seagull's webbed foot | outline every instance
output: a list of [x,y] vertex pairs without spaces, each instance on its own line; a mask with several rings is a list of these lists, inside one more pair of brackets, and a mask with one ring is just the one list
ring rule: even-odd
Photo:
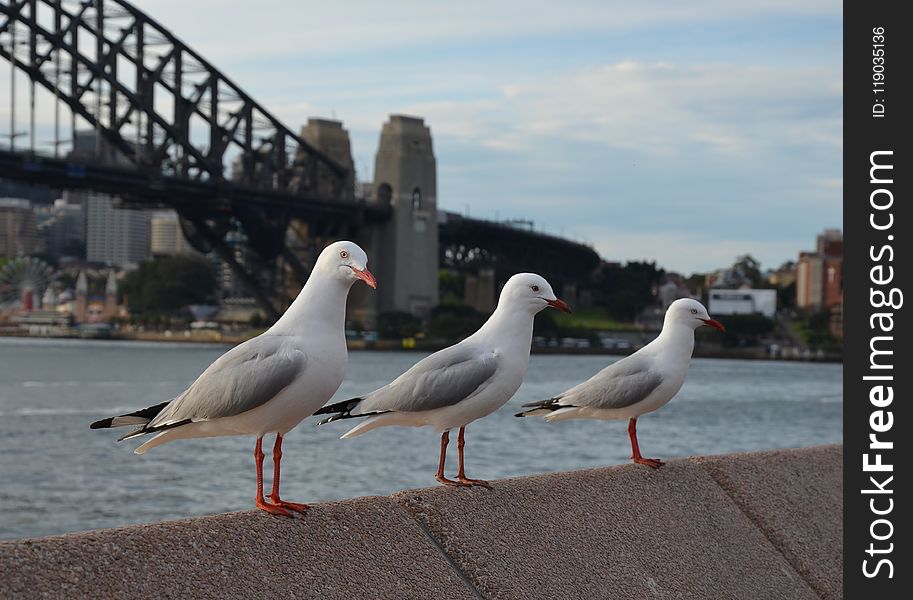
[[274,505],[280,507],[294,511],[303,514],[310,508],[308,504],[303,503],[299,503],[288,501],[282,500],[278,498],[272,498]]
[[465,477],[458,477],[458,480],[461,484],[469,486],[476,486],[483,487],[487,489],[492,489],[491,484],[487,481],[478,479],[474,479],[470,478],[463,476]]
[[653,469],[657,469],[661,467],[665,464],[662,460],[653,458],[633,457],[633,462],[646,465]]
[[258,498],[256,501],[256,507],[270,514],[289,517],[292,517],[292,513],[282,507],[265,501],[265,500]]
[[435,478],[437,481],[444,485],[451,486],[461,486],[468,485],[459,481],[450,479],[444,476],[440,475],[436,475]]

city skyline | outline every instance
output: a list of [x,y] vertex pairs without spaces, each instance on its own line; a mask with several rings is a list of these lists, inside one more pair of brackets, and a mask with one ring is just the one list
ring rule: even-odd
[[[402,2],[381,6],[353,1],[339,5],[292,5],[265,1],[254,14],[238,2],[187,5],[169,0],[153,0],[143,7],[254,95],[295,130],[311,116],[340,119],[350,132],[358,178],[369,180],[381,125],[390,113],[421,115],[432,129],[439,168],[439,201],[441,208],[489,219],[532,219],[540,229],[591,243],[606,260],[655,260],[659,266],[688,274],[726,265],[747,252],[771,269],[794,257],[820,229],[842,225],[842,37],[842,6],[816,1],[799,6],[779,1],[740,6],[717,2],[692,3],[685,7],[579,3],[532,12],[519,3],[444,5]],[[269,31],[270,44],[238,44],[237,15],[244,13],[247,32]]]
[[[796,6],[776,1],[736,7],[707,1],[682,7],[620,6],[582,3],[532,12],[517,4],[445,6],[403,2],[381,8],[352,1],[340,6],[288,6],[268,1],[248,19],[241,34],[234,23],[245,8],[238,3],[181,5],[170,0],[151,0],[146,10],[228,75],[296,131],[312,116],[340,119],[350,133],[357,178],[370,182],[381,125],[391,113],[421,116],[432,130],[439,169],[439,207],[485,219],[534,221],[536,229],[591,244],[608,261],[646,260],[685,274],[715,269],[748,252],[771,270],[791,258],[817,230],[842,226],[842,157],[841,8],[821,1]],[[237,44],[249,32],[270,31],[270,44]],[[39,140],[52,139],[39,114]],[[17,98],[26,104],[27,85],[17,86]],[[0,118],[8,118],[8,106],[2,103]],[[39,94],[39,107],[53,99]]]

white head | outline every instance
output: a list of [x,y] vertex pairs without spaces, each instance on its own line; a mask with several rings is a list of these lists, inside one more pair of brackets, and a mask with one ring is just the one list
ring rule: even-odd
[[537,313],[545,308],[550,306],[566,312],[571,312],[570,308],[564,301],[557,298],[548,282],[541,276],[531,273],[520,273],[512,276],[506,283],[501,291],[498,306],[509,305],[513,307],[524,307],[533,314]]
[[314,267],[314,272],[319,272],[339,279],[351,285],[357,280],[361,280],[371,287],[376,289],[376,281],[373,275],[367,269],[367,255],[358,245],[350,241],[338,241],[326,247],[319,256]]
[[725,327],[719,322],[711,318],[708,313],[706,308],[698,301],[690,298],[684,298],[674,301],[667,310],[665,318],[664,326],[670,324],[681,324],[695,329],[701,326],[705,325],[716,328],[721,331],[725,331]]

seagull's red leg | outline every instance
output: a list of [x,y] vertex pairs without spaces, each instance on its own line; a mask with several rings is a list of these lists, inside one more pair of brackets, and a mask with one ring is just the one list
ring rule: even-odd
[[271,514],[287,516],[292,517],[291,513],[280,507],[266,502],[263,495],[263,461],[265,456],[262,450],[262,437],[258,437],[256,442],[254,455],[255,459],[257,478],[257,491],[255,505],[260,509]]
[[449,430],[442,433],[439,466],[436,476],[437,481],[446,485],[461,485],[459,482],[446,478],[444,474],[444,469],[446,456],[446,452],[449,441]]
[[654,469],[656,469],[664,465],[665,463],[659,459],[645,458],[641,456],[638,443],[636,431],[636,425],[637,417],[634,417],[629,420],[628,431],[632,448],[632,458],[635,463],[644,464]]
[[465,426],[460,428],[458,436],[458,452],[459,460],[458,481],[466,485],[475,485],[485,487],[490,489],[491,487],[487,481],[476,479],[467,478],[464,471],[464,453],[465,439],[464,434],[465,430]]
[[274,466],[272,490],[269,498],[273,501],[274,505],[303,513],[309,508],[307,504],[285,501],[281,500],[279,495],[280,477],[280,465],[282,456],[281,447],[283,438],[282,435],[277,433],[273,451],[273,460]]

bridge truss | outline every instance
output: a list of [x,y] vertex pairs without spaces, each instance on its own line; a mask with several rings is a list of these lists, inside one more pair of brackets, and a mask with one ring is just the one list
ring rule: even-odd
[[[124,0],[1,0],[0,5],[0,55],[29,78],[29,131],[16,132],[15,77],[11,79],[9,151],[0,152],[0,177],[85,188],[121,195],[128,203],[171,206],[177,210],[189,240],[201,251],[218,250],[271,314],[277,312],[256,281],[256,270],[238,264],[223,238],[234,223],[239,223],[250,246],[263,263],[281,255],[302,280],[308,271],[287,248],[285,236],[291,217],[322,218],[324,228],[387,217],[382,208],[355,204],[351,172],[302,139],[209,62],[144,13]],[[83,157],[82,171],[61,162],[62,129],[61,106],[69,113],[70,135],[74,140],[78,119],[96,131],[99,144],[114,150],[115,160]],[[54,98],[53,158],[36,154],[35,86],[46,89]],[[15,147],[19,136],[29,139],[25,154]],[[133,185],[138,177],[145,185]]]

